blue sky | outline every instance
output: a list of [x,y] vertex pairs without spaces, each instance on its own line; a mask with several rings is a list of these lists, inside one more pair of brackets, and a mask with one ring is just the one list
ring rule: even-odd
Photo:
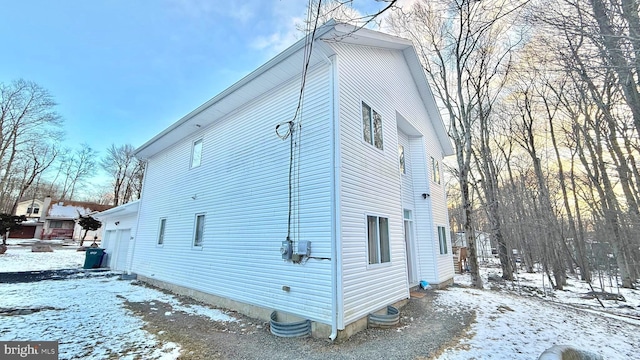
[[[63,116],[66,135],[64,145],[73,148],[84,141],[102,154],[112,143],[119,145],[128,143],[139,146],[195,108],[232,84],[290,45],[302,35],[294,28],[305,16],[306,0],[254,0],[232,1],[210,0],[104,0],[100,1],[62,0],[0,0],[0,34],[3,40],[0,55],[0,83],[21,78],[35,82],[50,91],[59,104],[57,111]],[[359,7],[365,11],[381,5],[373,0],[361,0]]]
[[84,141],[100,152],[112,143],[140,145],[190,111],[239,79],[295,40],[293,17],[304,15],[304,2],[290,0],[270,1],[192,1],[188,0],[98,1],[16,1],[2,0],[2,14],[0,18],[0,32],[3,44],[0,59],[0,82],[7,82],[19,78],[34,81],[50,91],[59,104],[58,110],[65,120],[66,144],[71,147]]

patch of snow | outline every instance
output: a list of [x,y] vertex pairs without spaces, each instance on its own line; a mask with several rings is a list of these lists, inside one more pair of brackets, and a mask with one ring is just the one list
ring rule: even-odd
[[81,206],[66,205],[62,205],[59,203],[55,203],[57,204],[52,204],[48,212],[48,217],[65,218],[78,218],[79,214],[84,215],[92,212],[92,210]]
[[[153,335],[142,329],[145,324],[142,320],[132,315],[123,305],[125,295],[139,288],[126,281],[121,281],[114,278],[91,278],[89,279],[72,279],[60,281],[43,281],[32,283],[3,284],[0,288],[0,297],[3,307],[12,309],[29,308],[54,308],[54,310],[45,310],[27,315],[4,316],[0,324],[0,339],[7,341],[46,340],[59,341],[60,358],[71,359],[139,358],[152,359],[176,359],[179,355],[179,345],[169,343],[163,344]],[[146,291],[150,301],[156,295],[165,295],[157,291]]]
[[606,359],[619,359],[634,358],[640,350],[640,337],[637,324],[612,319],[578,309],[561,306],[533,297],[524,297],[511,294],[505,291],[478,290],[465,288],[452,288],[445,291],[438,291],[437,304],[445,308],[441,311],[456,309],[470,309],[476,311],[476,318],[470,330],[470,338],[460,340],[457,346],[444,352],[438,359],[535,359],[545,350],[554,345],[570,345],[580,349],[600,354]]
[[[545,350],[555,345],[568,345],[602,355],[606,359],[619,359],[634,358],[640,350],[640,291],[613,287],[605,288],[606,292],[623,295],[627,302],[603,300],[604,308],[594,299],[583,298],[591,289],[587,283],[570,276],[563,290],[554,290],[549,285],[548,279],[540,273],[517,272],[515,281],[488,281],[489,275],[499,275],[501,272],[497,261],[491,261],[480,266],[480,272],[485,288],[490,290],[477,290],[465,287],[471,286],[470,274],[456,275],[453,282],[466,288],[453,287],[445,291],[438,291],[436,303],[448,311],[458,309],[475,310],[476,320],[470,328],[468,339],[462,339],[456,347],[446,350],[438,359],[535,359]],[[603,291],[594,284],[594,291]]]
[[8,246],[8,251],[0,256],[0,273],[5,272],[36,271],[79,268],[83,266],[85,258],[85,252],[79,252],[74,248],[54,248],[54,252],[41,252],[43,253],[32,252],[30,247],[12,246]]
[[[204,316],[213,321],[232,322],[239,321],[221,310],[195,304],[183,304],[174,296],[160,292],[154,289],[138,286],[122,296],[131,302],[143,302],[153,298],[153,301],[149,304],[154,306],[156,302],[162,302],[171,305],[173,312],[180,311],[192,315]],[[171,311],[164,314],[167,316],[171,315]]]

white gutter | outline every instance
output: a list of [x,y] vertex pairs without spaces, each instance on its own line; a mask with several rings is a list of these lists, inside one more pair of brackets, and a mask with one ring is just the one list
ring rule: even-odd
[[339,122],[340,120],[339,105],[338,68],[338,60],[336,54],[331,57],[332,66],[331,87],[333,91],[331,102],[333,112],[331,145],[332,147],[332,162],[331,171],[332,187],[331,193],[333,206],[332,217],[332,240],[331,244],[332,258],[332,330],[330,338],[333,342],[336,339],[338,331],[338,327],[342,321],[341,305],[342,293],[342,269],[341,264],[340,219],[340,132]]

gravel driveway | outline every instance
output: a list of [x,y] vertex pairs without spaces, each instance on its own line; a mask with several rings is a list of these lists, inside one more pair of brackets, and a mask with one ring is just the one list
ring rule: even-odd
[[[369,329],[355,335],[344,341],[333,343],[326,339],[303,338],[299,339],[278,338],[269,333],[268,324],[237,314],[232,315],[241,320],[237,323],[226,323],[214,322],[204,317],[190,315],[173,310],[169,304],[157,302],[127,302],[126,306],[148,323],[146,330],[157,335],[161,340],[176,342],[182,347],[182,359],[382,359],[429,359],[435,357],[445,348],[455,346],[458,338],[465,335],[465,331],[474,320],[475,314],[456,308],[450,308],[434,310],[433,303],[439,291],[428,290],[423,298],[412,298],[408,305],[401,309],[401,323],[395,328],[383,330],[379,329]],[[198,303],[190,299],[181,297],[183,303]]]

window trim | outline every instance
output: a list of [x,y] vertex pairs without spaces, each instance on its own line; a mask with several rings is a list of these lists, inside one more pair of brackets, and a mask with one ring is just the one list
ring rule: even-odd
[[[203,147],[203,139],[202,137],[193,141],[191,147],[191,148],[190,169],[194,169],[200,167],[202,163]],[[194,165],[194,161],[195,157],[194,158],[196,146],[199,144],[200,146],[200,157],[198,163],[199,164]]]
[[[369,213],[367,213],[364,218],[365,222],[365,231],[366,253],[366,258],[367,268],[375,268],[389,266],[392,264],[390,230],[390,219],[388,216]],[[370,216],[376,218],[376,244],[376,248],[377,252],[378,262],[372,263],[370,258],[369,229],[369,220]],[[380,246],[381,241],[380,236],[380,219],[383,218],[387,220],[387,227],[386,231],[387,235],[387,241],[388,261],[382,261],[382,250]]]
[[[384,152],[384,127],[382,121],[382,115],[377,111],[373,107],[363,100],[360,100],[361,104],[360,119],[360,124],[361,132],[360,134],[362,142],[374,148],[379,151]],[[380,134],[381,140],[381,146],[379,149],[375,144],[375,140],[374,117],[374,113],[380,116],[381,126],[381,130]],[[369,121],[371,142],[367,142],[364,136],[364,120],[363,115],[365,106],[369,108]]]
[[438,240],[439,246],[439,255],[443,256],[444,255],[449,255],[448,251],[447,238],[447,230],[446,226],[437,225]]
[[435,183],[440,185],[441,183],[441,178],[440,171],[439,162],[435,157],[431,156],[431,181]]
[[[50,219],[48,228],[51,229],[63,229],[63,221],[61,220],[51,220]],[[58,224],[59,222],[60,226],[59,227],[55,226],[52,226],[55,224],[53,223]]]
[[403,145],[402,144],[398,144],[398,150],[399,164],[400,172],[402,175],[406,175],[406,160],[405,149]]
[[[206,225],[206,213],[196,213],[194,217],[194,221],[192,239],[191,244],[193,249],[200,250],[202,250],[204,242],[204,236]],[[200,242],[198,245],[196,242],[198,224],[198,220],[201,216],[203,218],[202,231]]]
[[156,246],[159,247],[164,247],[164,241],[166,232],[166,228],[167,218],[165,217],[161,217],[159,222],[158,231],[156,241]]

